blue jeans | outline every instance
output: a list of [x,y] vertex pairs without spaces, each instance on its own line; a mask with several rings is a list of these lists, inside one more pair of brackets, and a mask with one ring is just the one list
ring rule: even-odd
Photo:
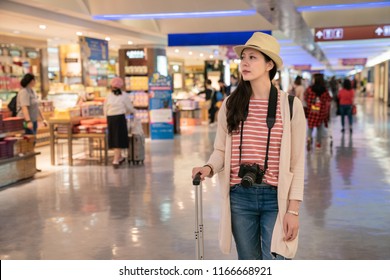
[[352,105],[340,105],[340,110],[341,120],[342,128],[344,129],[345,122],[344,119],[346,115],[348,117],[349,127],[352,128]]
[[279,255],[275,255],[271,253],[271,242],[274,225],[278,214],[277,188],[271,186],[263,183],[254,185],[248,188],[243,187],[239,184],[232,187],[230,191],[230,200],[232,228],[233,235],[236,245],[239,260],[256,260],[261,259],[263,260],[286,259]]

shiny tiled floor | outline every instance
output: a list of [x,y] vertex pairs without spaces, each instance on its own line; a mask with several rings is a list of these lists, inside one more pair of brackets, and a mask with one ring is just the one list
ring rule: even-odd
[[[185,130],[172,141],[148,141],[145,166],[123,166],[118,170],[82,160],[75,160],[75,166],[71,167],[64,165],[50,166],[48,147],[38,149],[43,153],[38,158],[38,167],[44,169],[34,179],[0,190],[0,259],[194,259],[194,194],[190,178],[191,168],[195,165],[203,164],[211,152],[215,129],[203,126]],[[352,138],[348,133],[341,135],[339,119],[334,117],[327,133],[327,145],[320,150],[314,150],[307,153],[305,199],[301,209],[301,233],[299,249],[296,259],[390,259],[390,126],[388,108],[382,103],[368,98],[359,100],[358,113]],[[236,259],[235,250],[229,255],[220,254],[217,243],[218,223],[219,216],[218,191],[215,179],[204,182],[205,258],[210,259]]]

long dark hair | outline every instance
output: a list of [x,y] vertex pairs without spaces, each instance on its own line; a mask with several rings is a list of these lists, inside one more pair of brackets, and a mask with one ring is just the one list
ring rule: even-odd
[[345,79],[344,79],[343,83],[343,87],[348,90],[351,90],[352,89],[352,85],[351,81],[347,78]]
[[[232,132],[237,130],[241,121],[245,119],[245,115],[248,109],[250,98],[252,94],[252,90],[251,85],[249,81],[244,81],[241,75],[241,77],[238,84],[236,89],[232,92],[227,100],[226,105],[227,111],[226,115],[227,119],[227,123],[228,133],[232,135]],[[277,71],[277,67],[274,61],[274,66],[269,72],[269,76],[271,82],[275,76]],[[262,53],[267,63],[268,62],[273,60],[270,57]]]
[[324,77],[324,75],[320,73],[315,73],[313,77],[314,77],[314,82],[312,86],[311,87],[312,91],[316,93],[316,96],[321,96],[325,91],[326,93],[326,87]]

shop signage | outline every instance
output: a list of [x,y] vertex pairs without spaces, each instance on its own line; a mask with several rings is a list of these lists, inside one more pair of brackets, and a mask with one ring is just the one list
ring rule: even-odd
[[226,57],[229,59],[234,59],[238,58],[238,57],[233,48],[233,46],[227,46]]
[[253,32],[262,32],[267,34],[271,34],[271,30],[254,30],[256,31],[234,32],[224,32],[202,33],[196,33],[174,34],[168,34],[168,46],[194,46],[217,45],[237,45],[244,44],[253,34]]
[[367,61],[367,58],[347,58],[345,59],[341,59],[341,64],[344,66],[348,66],[361,65],[365,65]]
[[172,80],[170,76],[163,76],[158,73],[154,73],[150,78],[149,83],[149,90],[151,98],[149,99],[150,117],[150,123],[151,139],[173,139],[174,134],[173,129],[172,97]]
[[26,52],[27,57],[32,58],[30,59],[35,59],[39,57],[39,55],[37,51],[33,51],[29,50]]
[[89,60],[103,61],[107,61],[109,57],[108,56],[108,41],[100,39],[86,37],[80,36],[79,39],[81,50],[82,55],[83,59],[85,58]]
[[77,63],[78,62],[78,58],[73,58],[67,57],[64,59],[65,63]]
[[390,38],[390,24],[388,25],[380,25],[358,26],[341,27],[323,28],[315,28],[315,42],[333,41],[348,40],[376,39],[386,38]]
[[22,53],[21,50],[15,49],[10,49],[9,52],[12,57],[20,57]]
[[139,49],[135,50],[129,50],[126,52],[126,56],[130,59],[145,59],[145,53],[144,49]]
[[302,71],[307,70],[311,70],[311,65],[309,64],[305,65],[295,65],[292,67],[296,70],[300,70]]

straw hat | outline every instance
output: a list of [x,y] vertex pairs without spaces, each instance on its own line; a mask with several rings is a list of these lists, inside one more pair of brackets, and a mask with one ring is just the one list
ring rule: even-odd
[[123,78],[117,77],[116,77],[112,79],[110,85],[112,86],[110,87],[121,89],[124,84],[123,80],[121,79]]
[[280,56],[279,57],[280,51],[280,46],[276,38],[272,36],[265,33],[259,32],[255,32],[247,42],[243,45],[234,46],[234,50],[239,57],[241,56],[242,52],[245,48],[251,48],[257,50],[266,55],[270,57],[275,63],[278,69],[282,67],[283,62]]

